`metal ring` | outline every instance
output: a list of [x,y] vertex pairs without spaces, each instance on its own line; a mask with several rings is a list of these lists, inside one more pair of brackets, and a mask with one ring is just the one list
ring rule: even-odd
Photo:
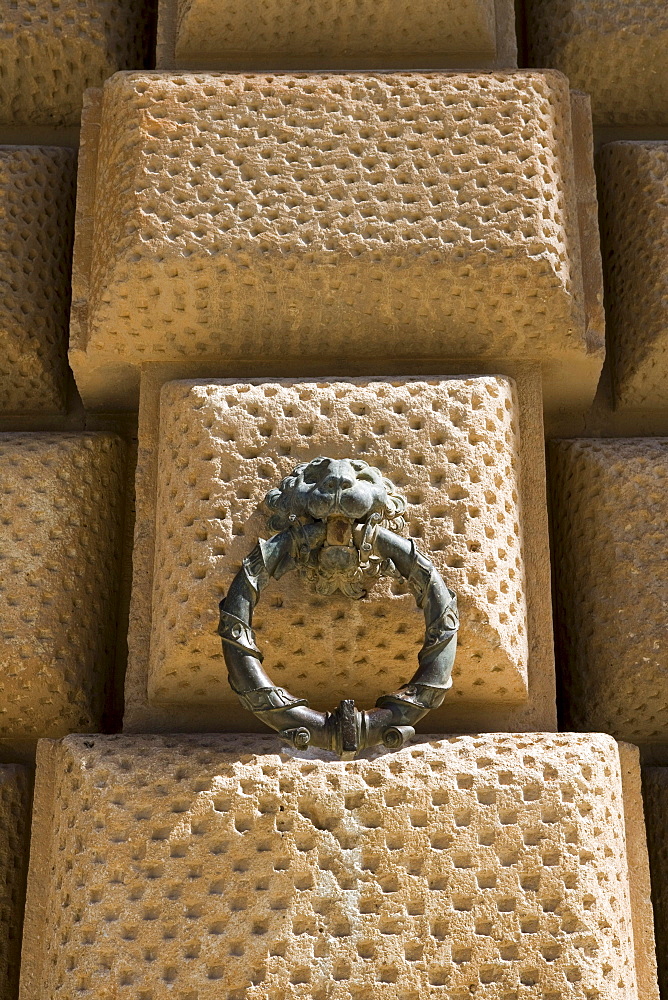
[[[431,710],[440,706],[450,686],[456,647],[458,620],[456,595],[446,585],[431,561],[418,551],[413,541],[375,524],[373,516],[362,523],[335,517],[304,524],[293,517],[289,527],[266,540],[261,538],[241,566],[220,606],[219,630],[230,684],[243,706],[299,750],[311,746],[336,752],[342,758],[353,758],[361,750],[379,745],[398,750],[415,734],[415,724]],[[386,575],[404,578],[425,616],[425,639],[418,656],[418,668],[409,682],[394,692],[379,697],[373,710],[358,710],[351,699],[343,699],[334,711],[325,713],[311,709],[308,702],[275,685],[261,666],[263,657],[252,629],[253,610],[268,581],[298,568],[326,594],[338,588],[353,597],[364,597],[363,582]]]

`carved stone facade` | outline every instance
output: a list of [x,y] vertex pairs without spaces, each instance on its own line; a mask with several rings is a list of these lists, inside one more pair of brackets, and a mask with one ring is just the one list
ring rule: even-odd
[[0,1000],[660,1000],[668,1000],[666,879],[668,431],[667,15],[665,0],[102,0],[0,0],[0,644]]
[[[500,728],[553,726],[552,650],[540,640],[549,628],[546,519],[533,506],[532,466],[542,463],[540,419],[530,385],[523,379],[520,398],[513,380],[496,376],[473,378],[269,382],[173,382],[146,392],[141,422],[138,485],[138,531],[126,695],[126,726],[135,731],[194,728],[214,730],[247,727],[250,720],[239,716],[235,695],[227,685],[218,632],[218,604],[256,537],[269,534],[261,504],[268,488],[293,469],[296,457],[304,462],[323,454],[342,458],[352,454],[379,466],[407,498],[407,535],[416,540],[457,594],[462,622],[451,697],[430,718],[429,727],[476,726],[495,715]],[[370,707],[379,695],[404,683],[414,673],[424,633],[423,617],[404,583],[384,579],[361,604],[343,595],[318,596],[292,574],[268,586],[253,623],[265,656],[264,666],[277,682],[296,694],[307,687],[312,707],[326,709],[343,697],[363,698]]]
[[0,591],[0,741],[7,744],[99,728],[116,639],[119,548],[123,519],[124,443],[113,434],[68,434],[0,433],[0,472],[3,490],[0,553],[3,575]]
[[67,334],[70,298],[71,257],[74,223],[75,151],[54,147],[0,147],[0,236],[4,265],[0,302],[0,413],[63,412],[66,405],[68,376],[67,361]]
[[232,0],[159,0],[157,64],[160,69],[227,70],[233,68],[316,69],[326,67],[373,69],[455,67],[512,68],[517,65],[514,7],[508,0],[438,0],[420,0],[410,6],[400,7],[391,0],[338,3],[335,17],[328,4],[308,4],[301,0],[292,3],[289,18],[278,4]]
[[[625,814],[625,795],[638,790],[638,763],[624,783],[618,748],[609,736],[527,734],[433,739],[375,760],[330,761],[285,755],[270,738],[243,736],[74,737],[42,745],[37,800],[45,833],[32,857],[26,939],[33,960],[23,969],[22,998],[72,1000],[79,995],[170,998],[176,989],[207,1000],[229,997],[281,998],[410,997],[445,995],[558,995],[569,1000],[597,993],[613,1000],[657,1000],[644,959],[643,932],[650,903],[633,893],[625,854],[639,839],[648,878],[642,827]],[[48,820],[58,802],[53,828]]]
[[575,399],[586,406],[593,398],[603,358],[600,267],[587,269],[588,288],[583,279],[581,228],[588,240],[593,204],[580,175],[590,169],[591,149],[574,161],[570,93],[561,74],[516,72],[489,74],[359,74],[331,75],[118,74],[89,102],[80,170],[70,359],[86,406],[96,409],[136,407],[141,365],[209,358],[212,365],[232,360],[329,365],[353,353],[371,372],[378,356],[396,358],[395,373],[406,358],[512,358],[539,361],[559,387],[554,407]]

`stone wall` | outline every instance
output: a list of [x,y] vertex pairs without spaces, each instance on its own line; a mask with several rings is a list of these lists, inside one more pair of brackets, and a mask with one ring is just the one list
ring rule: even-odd
[[[4,241],[0,314],[0,1000],[366,1000],[422,1000],[660,1000],[668,1000],[666,866],[668,811],[667,484],[668,400],[668,85],[665,4],[595,0],[435,0],[283,3],[254,0],[0,0],[0,235]],[[459,632],[442,602],[449,586],[458,598]],[[287,509],[270,492],[282,482]]]

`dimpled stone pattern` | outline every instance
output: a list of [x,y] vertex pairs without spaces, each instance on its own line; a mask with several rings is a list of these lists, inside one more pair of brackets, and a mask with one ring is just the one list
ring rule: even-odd
[[19,765],[1,764],[0,769],[0,1000],[15,1000],[19,977],[22,920],[29,845],[29,795],[27,770]]
[[598,158],[601,199],[601,231],[603,243],[608,327],[613,355],[616,394],[619,402],[627,406],[668,407],[668,270],[664,264],[668,255],[668,142],[614,142],[603,147]]
[[3,71],[0,77],[0,124],[78,125],[80,117],[83,93],[86,88],[99,85],[117,69],[143,67],[147,56],[156,0],[19,0],[2,3],[2,31],[0,37],[0,55]]
[[3,267],[0,283],[0,413],[43,411],[57,412],[65,407],[67,369],[67,333],[70,292],[70,263],[74,221],[75,151],[63,148],[32,146],[0,146],[0,245]]
[[664,56],[668,42],[668,7],[663,0],[529,0],[525,7],[529,59],[532,65],[555,67],[566,74],[573,88],[588,92],[591,96],[594,122],[601,125],[668,124],[668,65]]
[[280,65],[286,60],[307,59],[310,66],[347,65],[356,58],[368,61],[385,60],[381,65],[391,66],[393,57],[414,58],[419,52],[427,65],[435,65],[429,58],[440,60],[447,56],[491,59],[497,54],[495,0],[465,0],[461,3],[420,0],[409,9],[393,2],[339,3],[335,17],[327,4],[311,5],[302,1],[291,4],[289,17],[279,5],[260,0],[245,3],[235,0],[163,0],[159,17],[176,17],[174,54],[179,66],[191,65],[195,68],[224,68],[244,58],[247,68],[263,58],[272,60],[264,65]]
[[665,551],[668,534],[668,439],[574,439],[554,443],[551,448],[555,574],[557,601],[557,656],[561,659],[570,725],[587,730],[601,730],[631,742],[665,742],[668,725],[668,652],[665,641],[668,592],[665,569]]
[[207,1000],[363,1000],[367,997],[400,1000],[446,996],[451,1000],[549,997],[553,1000],[637,1000],[619,756],[614,740],[602,735],[492,735],[421,743],[378,759],[349,762],[280,755],[271,738],[212,736],[66,738],[55,750],[53,781],[55,809],[50,846],[32,889],[44,900],[44,926],[33,925],[30,938],[41,951],[32,1000],[137,1000],[161,1000],[178,995]]
[[656,934],[656,948],[661,996],[668,994],[668,842],[665,831],[668,827],[668,767],[649,767],[643,769],[643,786],[649,855],[650,859]]
[[[219,602],[259,535],[269,537],[266,511],[260,507],[266,493],[297,465],[319,456],[362,458],[382,470],[408,499],[407,531],[458,594],[462,622],[451,698],[519,702],[527,697],[527,638],[518,472],[517,405],[512,380],[498,376],[450,380],[316,384],[172,382],[162,389],[149,690],[153,702],[224,702],[228,714],[239,719],[236,697],[228,686],[217,625]],[[424,617],[403,582],[385,580],[362,603],[338,594],[327,598],[314,594],[295,572],[269,584],[254,613],[254,625],[270,676],[278,684],[310,698],[315,708],[334,708],[341,697],[356,697],[371,706],[379,695],[409,680],[417,668],[417,654],[424,638]]]
[[[572,156],[569,91],[561,74],[546,73],[329,75],[118,74],[104,88],[92,221],[92,252],[74,249],[76,274],[89,273],[73,315],[71,361],[85,400],[88,385],[113,368],[116,386],[143,362],[206,357],[338,357],[382,354],[554,358],[585,353],[581,265]],[[130,390],[103,388],[95,406]]]
[[105,676],[114,647],[119,554],[117,550],[122,519],[123,444],[115,435],[7,433],[0,435],[0,484],[2,491],[0,534],[0,737],[57,736],[98,727]]

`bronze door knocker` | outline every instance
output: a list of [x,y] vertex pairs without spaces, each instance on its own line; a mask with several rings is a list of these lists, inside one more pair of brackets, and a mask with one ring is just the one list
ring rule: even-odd
[[[300,750],[312,745],[350,759],[361,750],[380,745],[397,750],[415,734],[414,725],[431,710],[440,706],[451,683],[458,625],[456,595],[448,588],[430,560],[417,550],[414,541],[400,536],[406,503],[388,479],[365,461],[321,457],[298,467],[264,498],[272,514],[268,525],[279,532],[266,540],[260,539],[235,577],[225,598],[220,603],[220,633],[230,684],[244,706]],[[307,700],[276,686],[261,667],[262,657],[252,627],[253,610],[270,578],[278,578],[297,568],[319,594],[333,594],[337,589],[354,599],[362,599],[376,580],[388,576],[405,580],[425,618],[425,639],[418,656],[418,668],[410,681],[396,692],[379,697],[375,709],[358,711],[353,701],[345,698],[333,712],[323,713],[310,708]]]

